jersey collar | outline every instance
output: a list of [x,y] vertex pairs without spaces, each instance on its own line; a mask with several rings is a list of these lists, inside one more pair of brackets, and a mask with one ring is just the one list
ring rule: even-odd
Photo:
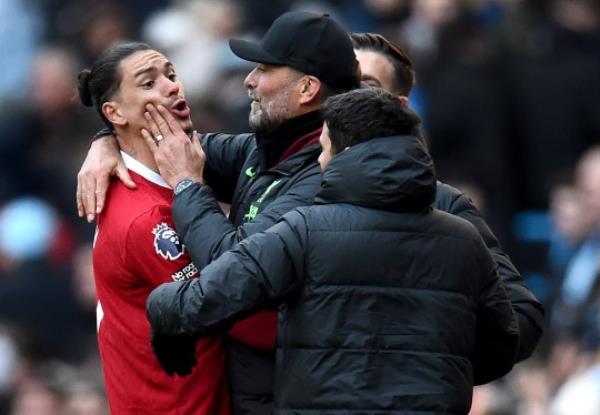
[[126,153],[120,150],[126,168],[136,173],[141,176],[145,179],[155,184],[168,189],[172,189],[160,175],[149,168]]

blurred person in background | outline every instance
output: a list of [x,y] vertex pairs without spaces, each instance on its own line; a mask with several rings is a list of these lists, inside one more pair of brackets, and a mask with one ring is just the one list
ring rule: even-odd
[[95,286],[93,269],[92,254],[93,249],[92,244],[80,244],[77,248],[73,256],[73,264],[74,290],[78,301],[84,314],[89,315],[95,322],[95,313],[97,302],[97,296]]
[[589,228],[582,197],[576,185],[569,180],[556,184],[550,195],[550,201],[549,212],[551,220],[552,232],[547,255],[547,266],[550,278],[549,284],[550,294],[546,306],[550,310],[559,296],[567,266],[580,245],[586,238]]
[[50,385],[35,381],[31,381],[30,383],[17,389],[14,399],[10,415],[29,415],[33,414],[56,415],[66,415],[64,411],[64,397],[61,391],[55,389]]
[[[36,112],[39,130],[32,130],[32,125],[28,125],[28,134],[40,132],[40,137],[36,137],[35,150],[35,162],[42,171],[53,174],[56,182],[64,186],[68,183],[67,176],[71,174],[73,167],[73,158],[64,158],[64,149],[69,148],[70,153],[79,154],[86,149],[86,143],[81,143],[81,134],[93,123],[91,117],[77,105],[76,96],[76,84],[74,80],[81,64],[76,54],[69,49],[59,46],[50,46],[41,50],[36,57],[32,70],[30,88],[30,96]],[[61,196],[65,196],[70,193],[72,188],[61,190]],[[53,191],[58,190],[54,187]]]
[[575,189],[578,207],[578,216],[575,229],[584,230],[574,234],[580,241],[566,265],[563,277],[550,316],[550,325],[552,336],[549,340],[550,346],[546,367],[546,376],[556,397],[552,399],[551,414],[582,413],[594,413],[597,409],[597,357],[600,350],[600,269],[600,244],[598,238],[598,232],[600,224],[600,147],[594,146],[587,150],[582,156],[576,166],[575,175]]
[[245,17],[244,28],[246,32],[261,34],[268,30],[272,23],[281,15],[288,12],[293,0],[269,0],[269,7],[265,7],[264,0],[237,0],[237,2],[241,8],[242,12]]
[[508,111],[508,128],[511,133],[507,138],[510,150],[510,170],[513,174],[512,183],[516,191],[518,206],[528,209],[545,209],[548,205],[548,196],[558,174],[574,165],[585,150],[598,142],[600,134],[600,76],[600,3],[595,0],[562,0],[540,1],[527,0],[519,2],[518,7],[507,8],[506,16],[499,28],[499,41],[498,78],[504,85],[504,97]]
[[6,413],[12,415],[103,415],[108,413],[106,403],[101,392],[101,387],[88,377],[87,373],[55,361],[47,361],[33,367],[21,376],[14,392],[11,409]]
[[16,339],[12,330],[3,324],[0,324],[0,413],[5,414],[9,412],[16,385],[19,378],[19,374],[21,359]]
[[549,415],[569,415],[573,414],[582,415],[596,415],[600,413],[600,348],[598,348],[598,355],[594,364],[579,373],[577,373],[566,381],[557,392],[555,397],[551,401],[549,408]]
[[230,0],[217,2],[210,0],[188,0],[177,2],[173,7],[154,14],[144,26],[142,35],[149,43],[158,47],[170,56],[174,61],[178,62],[178,74],[182,82],[186,86],[186,95],[189,102],[194,102],[207,99],[214,92],[214,85],[222,67],[223,57],[227,39],[239,31],[242,19],[238,4]]
[[577,165],[576,172],[576,186],[582,204],[581,213],[582,227],[587,230],[580,245],[567,265],[558,298],[555,304],[551,318],[552,327],[559,333],[566,333],[579,339],[585,329],[585,325],[590,323],[584,317],[594,300],[594,294],[600,270],[600,146],[594,146],[584,153]]
[[96,318],[97,296],[94,278],[92,256],[92,242],[87,243],[83,242],[75,246],[70,265],[72,274],[71,283],[71,287],[78,309],[78,313],[83,323],[83,331],[82,340],[79,347],[80,351],[78,365],[84,368],[89,368],[90,373],[96,370],[100,378],[101,372],[98,347],[96,325]]
[[491,414],[540,415],[548,415],[547,408],[548,402],[553,390],[554,385],[543,365],[535,361],[531,361],[521,365],[517,366],[505,380],[507,381],[503,383],[492,384],[497,388],[497,395],[491,397],[492,399],[500,397],[503,402],[500,408],[496,407],[497,412],[490,411]]
[[65,405],[65,415],[104,415],[108,413],[108,407],[104,396],[103,389],[97,385],[93,383],[88,379],[79,378],[73,381],[69,386]]
[[[76,100],[76,86],[75,79],[80,62],[77,55],[67,47],[56,45],[47,45],[39,49],[35,56],[31,67],[26,98],[12,102],[0,116],[0,131],[2,131],[0,159],[0,202],[25,194],[37,194],[49,201],[65,216],[71,216],[72,205],[64,203],[70,199],[75,184],[73,177],[73,161],[78,159],[77,155],[85,151],[88,145],[82,138],[91,127],[101,125],[78,106]],[[69,149],[69,157],[65,157],[65,148]]]
[[585,205],[581,202],[583,197],[575,184],[570,182],[566,182],[558,185],[554,188],[550,196],[550,211],[552,218],[552,225],[557,233],[557,237],[562,239],[563,247],[557,247],[557,251],[564,251],[552,254],[552,248],[550,255],[551,259],[557,263],[554,266],[558,272],[563,272],[567,262],[573,251],[585,237],[588,230],[589,224],[586,219]]
[[[113,128],[126,166],[137,189],[132,190],[117,182],[107,195],[106,208],[99,217],[93,252],[94,273],[98,298],[97,313],[98,340],[107,395],[111,412],[121,414],[161,414],[178,412],[212,415],[226,415],[230,412],[225,371],[225,357],[221,337],[211,337],[199,342],[179,339],[174,343],[169,336],[152,335],[145,314],[145,301],[150,291],[162,282],[189,279],[199,275],[173,228],[171,213],[172,190],[160,175],[142,131],[146,124],[145,112],[147,104],[164,105],[173,116],[173,124],[191,136],[192,125],[183,87],[177,77],[173,64],[163,55],[146,44],[132,42],[115,44],[105,51],[90,69],[84,69],[79,76],[79,96],[83,105],[93,107],[104,122]],[[149,145],[156,147],[164,138],[156,133]],[[177,360],[181,354],[188,358],[183,369]]]
[[30,347],[27,357],[36,360],[47,358],[57,358],[71,362],[79,361],[85,335],[85,331],[72,288],[70,276],[52,262],[52,250],[57,239],[60,222],[60,218],[56,211],[43,200],[33,197],[25,197],[11,201],[0,209],[0,266],[4,272],[4,277],[0,282],[0,321],[17,329],[29,338]]
[[[440,53],[439,46],[439,40],[440,32],[459,15],[461,7],[461,2],[453,0],[413,0],[410,14],[404,24],[400,26],[398,37],[400,42],[406,49],[414,61],[420,73],[427,74],[429,69],[438,53]],[[371,3],[377,3],[373,1],[368,1]]]
[[92,60],[113,44],[120,39],[128,38],[135,31],[131,23],[129,15],[123,7],[119,7],[116,2],[96,2],[89,5],[84,14],[86,23],[82,29],[82,33],[83,49],[86,53],[86,58]]
[[[411,17],[402,27],[405,32],[400,35],[399,41],[414,59],[416,71],[419,75],[418,96],[419,109],[424,121],[424,127],[438,176],[441,180],[456,185],[467,183],[486,200],[486,218],[506,244],[509,240],[506,229],[514,209],[511,171],[507,167],[510,162],[507,141],[506,114],[502,99],[502,88],[494,62],[494,50],[487,28],[465,1],[433,0],[416,0]],[[414,28],[410,22],[419,22]]]
[[[27,82],[27,69],[31,64],[37,48],[42,41],[44,29],[44,22],[39,0],[3,0],[0,4],[0,58],[5,69],[0,80],[0,106],[4,106],[6,102],[15,99],[15,97],[22,98],[25,92],[21,86]],[[1,137],[0,142],[5,138]]]
[[46,38],[48,42],[68,44],[77,51],[83,62],[92,62],[105,49],[117,40],[123,38],[135,37],[139,35],[138,25],[134,24],[135,20],[156,10],[159,2],[164,6],[171,0],[148,0],[144,2],[144,7],[135,7],[138,0],[105,0],[101,1],[93,0],[40,0],[46,20]]

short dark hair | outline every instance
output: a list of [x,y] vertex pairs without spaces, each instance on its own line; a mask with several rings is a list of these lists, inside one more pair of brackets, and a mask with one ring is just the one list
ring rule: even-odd
[[347,147],[376,138],[399,135],[412,135],[421,139],[419,126],[421,121],[417,114],[410,110],[404,101],[392,94],[379,88],[366,88],[355,90],[328,98],[322,106],[321,111],[323,118],[327,125],[331,141],[332,151],[335,155]]
[[394,69],[394,91],[390,91],[401,95],[408,96],[415,84],[416,80],[415,73],[412,62],[402,49],[398,45],[379,34],[369,33],[353,33],[351,36],[353,47],[358,50],[366,50],[380,53],[387,57]]
[[78,89],[80,101],[86,106],[94,106],[107,126],[112,127],[111,123],[108,121],[102,112],[102,105],[111,99],[118,90],[122,79],[122,75],[119,69],[119,65],[122,60],[139,51],[152,50],[155,49],[144,43],[138,42],[120,42],[111,46],[103,52],[101,56],[97,59],[90,69],[85,69],[80,72],[78,76]]

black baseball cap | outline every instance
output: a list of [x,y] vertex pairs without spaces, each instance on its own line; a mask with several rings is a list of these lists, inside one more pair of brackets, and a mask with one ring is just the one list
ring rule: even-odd
[[351,40],[347,32],[327,14],[318,14],[307,12],[296,11],[283,14],[274,21],[260,43],[237,39],[230,39],[229,44],[234,54],[247,61],[268,64],[289,66],[306,74],[315,76],[331,88],[342,88],[349,89],[357,87],[360,80],[356,70],[358,65]]

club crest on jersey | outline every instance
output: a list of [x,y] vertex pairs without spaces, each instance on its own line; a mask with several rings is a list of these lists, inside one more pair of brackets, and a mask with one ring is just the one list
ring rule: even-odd
[[174,229],[164,222],[162,222],[151,231],[155,235],[154,240],[154,246],[156,253],[165,259],[171,260],[175,260],[181,257],[184,253],[185,247],[180,241],[178,236]]

